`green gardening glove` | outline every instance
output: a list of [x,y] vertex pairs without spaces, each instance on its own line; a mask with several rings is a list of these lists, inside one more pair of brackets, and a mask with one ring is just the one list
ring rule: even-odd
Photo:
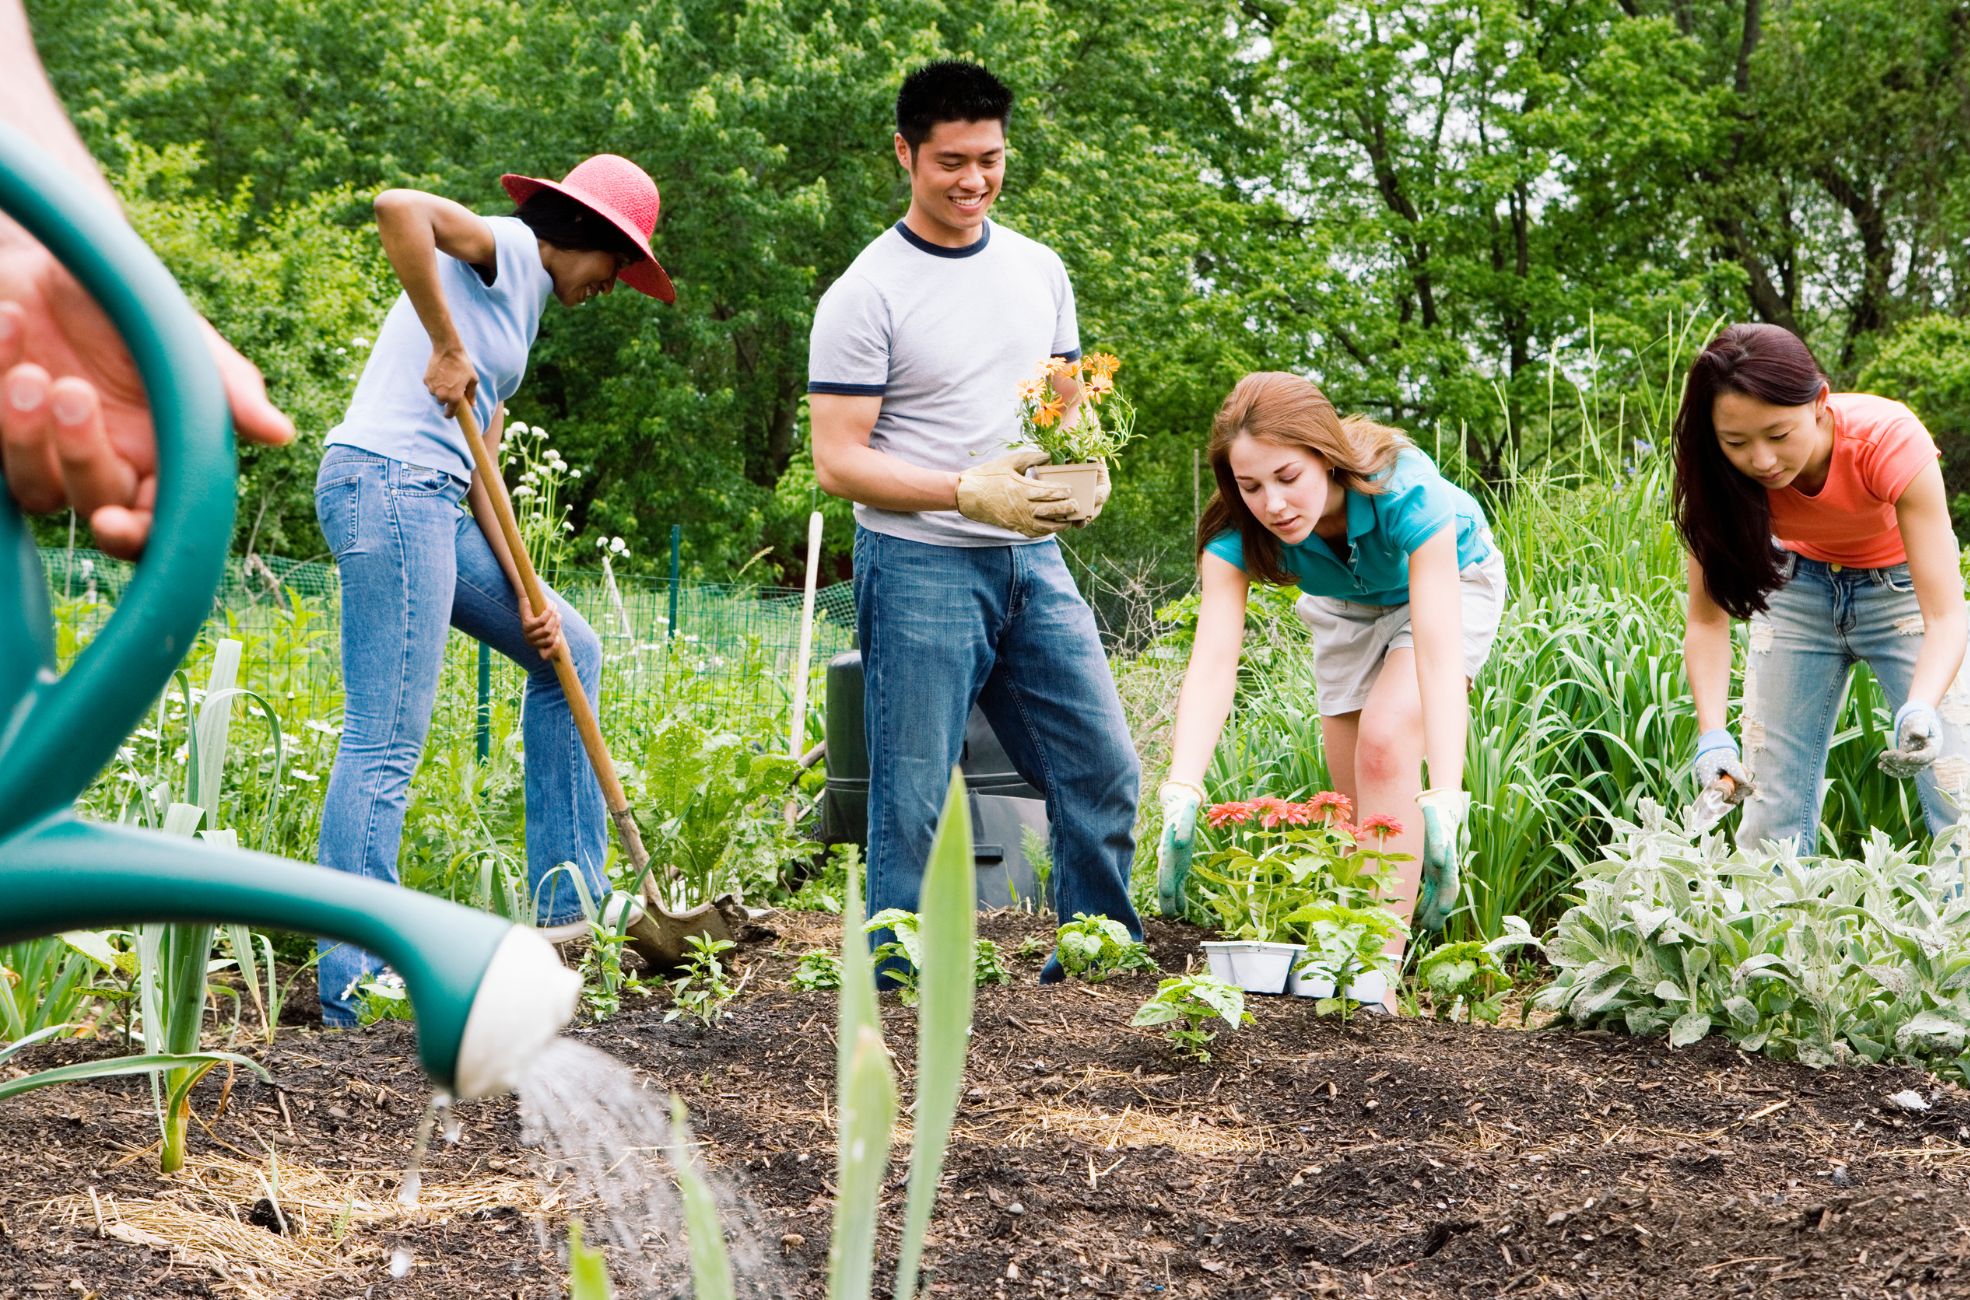
[[1184,909],[1184,887],[1191,864],[1197,815],[1204,799],[1202,788],[1189,782],[1166,780],[1159,789],[1162,825],[1158,848],[1157,890],[1159,911],[1166,917],[1180,916]]
[[1463,790],[1432,789],[1421,792],[1416,801],[1423,814],[1425,835],[1420,895],[1414,913],[1415,922],[1429,932],[1439,932],[1456,906],[1461,888],[1460,873],[1461,859],[1468,847],[1468,823],[1471,795]]

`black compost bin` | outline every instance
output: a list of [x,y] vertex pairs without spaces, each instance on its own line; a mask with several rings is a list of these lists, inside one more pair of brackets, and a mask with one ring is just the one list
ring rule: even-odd
[[[1023,849],[1022,827],[1031,827],[1044,841],[1049,828],[1042,794],[1016,772],[984,714],[973,708],[960,761],[971,813],[979,906],[1040,905],[1036,875]],[[864,681],[859,650],[835,655],[827,668],[825,722],[827,777],[821,808],[821,837],[829,844],[852,842],[867,850],[869,768],[864,727]]]

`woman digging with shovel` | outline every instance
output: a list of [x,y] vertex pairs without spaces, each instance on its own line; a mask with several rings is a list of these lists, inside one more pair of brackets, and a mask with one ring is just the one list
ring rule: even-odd
[[[1233,701],[1250,584],[1255,580],[1302,589],[1296,611],[1311,629],[1323,744],[1332,783],[1366,818],[1379,813],[1401,824],[1384,847],[1407,856],[1388,904],[1437,930],[1455,904],[1470,797],[1462,788],[1468,687],[1495,640],[1507,590],[1504,567],[1480,508],[1401,433],[1357,417],[1343,420],[1311,381],[1287,373],[1255,373],[1238,382],[1215,416],[1207,454],[1218,485],[1198,529],[1201,600],[1193,647],[1178,701],[1169,776],[1160,789],[1164,826],[1158,875],[1180,877],[1203,798],[1201,783]],[[1427,761],[1430,789],[1420,779]]]
[[[1821,784],[1833,728],[1853,663],[1867,662],[1894,710],[1890,745],[1878,764],[1895,778],[1913,777],[1932,834],[1954,823],[1970,798],[1970,693],[1959,676],[1967,639],[1964,588],[1935,443],[1920,421],[1901,403],[1868,394],[1834,393],[1805,343],[1780,326],[1753,324],[1725,328],[1693,362],[1675,424],[1674,516],[1690,553],[1685,659],[1700,731],[1694,773],[1709,802],[1745,803],[1736,839],[1742,847],[1793,837],[1802,854],[1816,849]],[[1741,718],[1744,753],[1725,725],[1732,654],[1730,620],[1750,621]]]
[[[430,726],[448,628],[455,626],[529,669],[524,708],[526,851],[538,923],[554,942],[587,934],[582,895],[598,903],[602,923],[621,927],[641,920],[641,907],[629,894],[611,893],[602,869],[609,826],[601,789],[552,661],[564,643],[584,693],[592,703],[600,680],[600,642],[580,615],[552,591],[541,608],[529,601],[461,422],[499,442],[504,403],[519,387],[548,297],[572,308],[622,283],[669,304],[675,291],[648,244],[659,214],[658,187],[637,165],[612,154],[586,159],[559,183],[510,174],[501,181],[518,208],[511,216],[483,217],[446,198],[412,190],[386,190],[374,203],[383,246],[403,290],[388,314],[343,421],[330,433],[315,487],[318,519],[341,572],[345,723],[324,806],[319,858],[326,867],[395,882],[408,788]],[[349,946],[323,944],[318,974],[325,1024],[355,1025],[354,988],[380,968],[376,957]]]

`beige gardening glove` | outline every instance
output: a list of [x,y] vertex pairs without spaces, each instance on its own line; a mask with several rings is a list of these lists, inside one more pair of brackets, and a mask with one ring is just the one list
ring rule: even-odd
[[1028,447],[961,473],[956,490],[958,510],[964,517],[1036,538],[1054,534],[1068,527],[1076,512],[1068,487],[1025,478],[1024,470],[1048,462],[1047,453]]

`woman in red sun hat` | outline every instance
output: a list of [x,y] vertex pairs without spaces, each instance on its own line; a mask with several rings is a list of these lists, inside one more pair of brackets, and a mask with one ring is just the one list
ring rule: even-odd
[[[550,660],[563,638],[591,703],[600,681],[600,643],[583,618],[557,594],[539,611],[528,603],[454,412],[468,401],[495,449],[503,428],[504,403],[518,389],[549,296],[571,308],[623,284],[669,304],[675,291],[649,247],[661,204],[656,183],[627,158],[597,154],[557,182],[510,174],[501,181],[517,206],[510,216],[483,217],[444,197],[411,190],[386,190],[374,203],[382,244],[403,290],[385,318],[343,421],[329,433],[316,484],[317,517],[340,569],[346,717],[324,807],[319,857],[326,867],[394,882],[409,785],[429,730],[448,627],[457,627],[529,669],[524,708],[526,843],[534,922],[556,941],[587,933],[584,899],[611,925],[633,919],[634,899],[611,891],[602,869],[608,828],[603,799]],[[324,943],[319,975],[325,1024],[353,1027],[361,986],[378,974],[379,962],[361,949]]]

